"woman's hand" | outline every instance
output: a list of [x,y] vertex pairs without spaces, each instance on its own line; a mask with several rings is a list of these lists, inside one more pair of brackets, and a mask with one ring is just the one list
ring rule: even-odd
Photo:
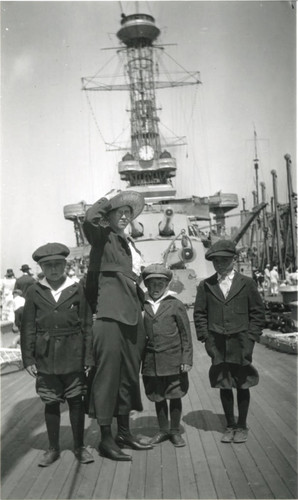
[[192,366],[187,364],[181,364],[181,371],[182,373],[189,372],[191,370]]
[[88,376],[91,369],[91,366],[85,366],[84,369],[85,375]]
[[36,377],[37,373],[37,369],[35,364],[31,365],[27,367],[26,366],[26,370],[32,377]]

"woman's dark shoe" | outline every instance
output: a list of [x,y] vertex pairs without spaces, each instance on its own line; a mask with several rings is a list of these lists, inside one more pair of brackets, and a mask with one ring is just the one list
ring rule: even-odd
[[153,436],[154,437],[150,440],[150,444],[154,446],[163,442],[169,439],[170,437],[167,431],[161,431],[159,432]]
[[181,436],[180,434],[171,434],[170,436],[170,440],[175,447],[182,447],[186,446],[186,444],[184,440]]
[[99,451],[100,455],[106,458],[117,461],[131,461],[132,457],[124,453],[120,450],[119,451],[112,448],[106,446],[101,443],[99,445]]
[[152,445],[147,443],[142,443],[135,437],[130,434],[123,436],[125,435],[120,435],[118,434],[115,439],[116,444],[120,447],[125,447],[130,448],[136,450],[147,450],[152,449]]
[[38,466],[42,467],[46,467],[50,465],[60,457],[60,450],[58,449],[51,448],[45,452],[43,456],[38,465]]

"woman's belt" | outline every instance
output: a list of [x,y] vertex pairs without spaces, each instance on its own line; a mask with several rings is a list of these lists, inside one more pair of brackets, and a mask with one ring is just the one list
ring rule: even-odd
[[118,272],[122,274],[126,277],[136,282],[138,278],[137,276],[132,270],[128,269],[124,269],[122,265],[118,264],[106,263],[101,263],[100,272],[99,270],[100,273],[105,272]]

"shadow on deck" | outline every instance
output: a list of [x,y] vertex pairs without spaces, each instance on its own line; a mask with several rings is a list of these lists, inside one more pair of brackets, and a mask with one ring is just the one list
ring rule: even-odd
[[[183,399],[183,416],[180,428],[188,446],[176,449],[168,440],[152,450],[142,452],[132,451],[133,462],[113,462],[99,456],[97,450],[99,435],[97,423],[93,420],[86,418],[85,443],[94,455],[95,463],[81,466],[74,457],[67,405],[62,406],[60,439],[61,449],[61,458],[48,468],[42,469],[36,465],[47,446],[47,436],[44,421],[43,406],[35,392],[34,382],[25,371],[12,372],[1,376],[2,454],[2,499],[82,499],[139,499],[178,498],[182,499],[245,498],[297,498],[297,434],[297,357],[270,350],[262,345],[256,345],[254,363],[260,374],[260,384],[251,390],[251,403],[248,421],[250,429],[247,444],[224,444],[219,441],[225,425],[218,391],[210,388],[208,379],[209,361],[203,346],[194,339],[194,366],[190,373],[190,386],[188,394]],[[135,434],[150,437],[157,431],[157,423],[153,404],[143,395],[144,412],[131,414],[131,428]]]

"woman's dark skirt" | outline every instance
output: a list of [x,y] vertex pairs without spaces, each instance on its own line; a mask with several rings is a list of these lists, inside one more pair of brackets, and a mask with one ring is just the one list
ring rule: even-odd
[[229,389],[235,388],[240,389],[246,389],[253,386],[257,385],[259,381],[259,376],[258,372],[254,366],[250,364],[243,366],[233,363],[228,363],[224,362],[216,365],[211,365],[209,372],[209,377],[210,383],[212,388]]
[[182,398],[187,393],[189,385],[188,377],[188,373],[182,373],[178,374],[164,376],[149,376],[143,375],[143,381],[146,395],[150,401],[159,402],[165,399],[175,399]]

